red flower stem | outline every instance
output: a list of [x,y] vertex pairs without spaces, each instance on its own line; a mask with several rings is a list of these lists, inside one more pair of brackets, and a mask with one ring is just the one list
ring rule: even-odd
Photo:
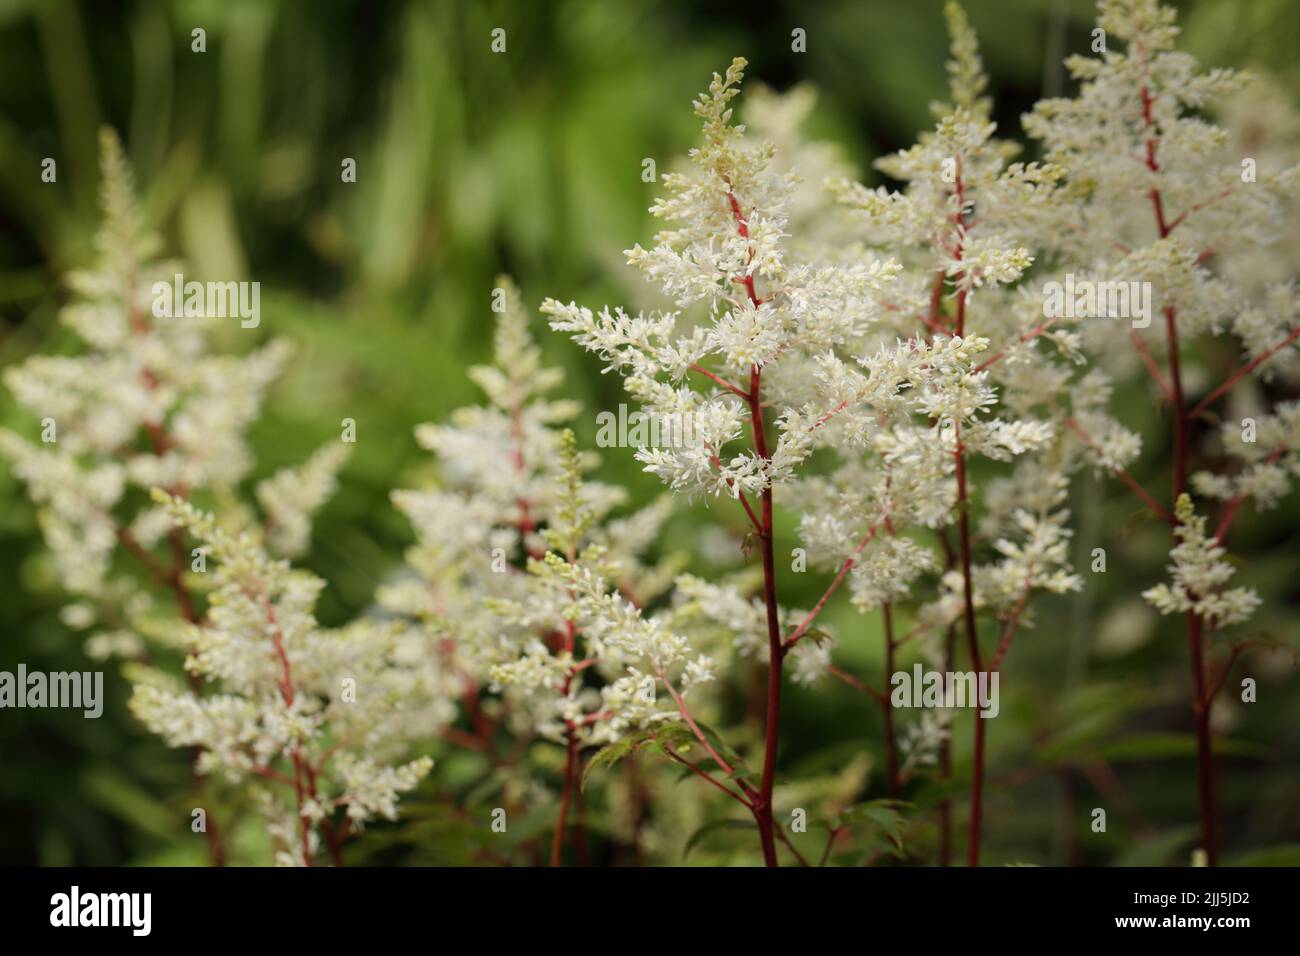
[[[578,742],[573,721],[566,719],[566,754],[562,782],[561,799],[551,849],[550,864],[553,868],[560,866],[568,814],[572,796],[578,752]],[[577,627],[574,621],[567,621],[560,648],[571,657],[576,646]],[[565,678],[561,691],[562,696],[568,698],[576,670],[571,669]],[[574,549],[571,543],[568,552],[568,560],[572,563],[574,559]]]
[[[183,532],[177,527],[168,535],[172,564],[167,569],[134,539],[129,529],[118,527],[117,537],[131,555],[142,563],[155,579],[174,594],[181,617],[189,623],[197,625],[200,620],[192,596],[184,583],[185,558]],[[128,323],[136,336],[144,337],[149,331],[149,322],[136,300],[135,261],[131,265],[132,275],[125,295]],[[206,821],[205,837],[211,866],[224,866],[227,861],[226,849],[214,816],[209,811]],[[146,422],[144,426],[154,456],[160,458],[178,445],[163,423]],[[190,747],[191,774],[201,799],[206,788],[206,776],[199,771],[198,764],[204,747]],[[141,372],[141,379],[151,392],[159,387],[158,377],[146,366]],[[192,673],[189,677],[189,685],[196,696],[202,697],[202,681]],[[188,497],[188,488],[171,489],[179,497]]]
[[[1017,344],[1022,344],[1044,334],[1057,319],[1052,318],[1045,321],[1034,328],[1020,335],[1017,340]],[[982,372],[1006,356],[1008,350],[1005,348],[1000,350],[975,368],[975,372]]]
[[666,747],[665,751],[669,757],[686,767],[706,781],[743,805],[752,810],[753,806],[745,797],[729,788],[702,768],[680,756],[677,752],[670,747]]
[[888,699],[886,695],[833,664],[828,667],[828,673],[854,689],[870,696],[878,702],[883,702]]
[[989,665],[989,672],[998,671],[1004,658],[1008,652],[1015,634],[1018,629],[1024,609],[1027,603],[1031,589],[1030,583],[1026,582],[1024,589],[1008,619],[994,656]]
[[[778,752],[782,665],[784,654],[778,612],[773,539],[773,504],[771,483],[764,485],[761,498],[763,532],[760,537],[764,577],[764,592],[769,644],[769,660],[763,770],[755,813],[759,826],[764,859],[767,866],[779,866],[774,842],[772,797],[775,779],[775,768]],[[757,365],[751,368],[750,404],[752,428],[756,453],[765,461],[769,458],[765,435],[762,408],[758,399],[761,383],[761,372]]]
[[[959,528],[959,553],[963,583],[963,616],[968,647],[974,670],[979,673],[982,669],[974,605],[971,570],[972,550],[970,531],[965,451],[961,438],[961,420],[958,416],[954,421],[958,524]],[[968,846],[968,866],[979,866],[982,813],[985,739],[984,721],[976,715],[974,732],[970,830]],[[953,254],[956,261],[962,261],[964,247],[965,219],[964,181],[961,160],[958,156],[956,186],[957,209],[956,218],[957,244]],[[964,275],[959,272],[955,278],[958,289],[956,301],[955,334],[960,337],[964,336],[967,290],[963,287]]]
[[739,387],[723,379],[719,376],[697,364],[693,364],[689,366],[690,370],[694,371],[710,379],[728,391],[747,401],[749,400],[749,394]]
[[[345,864],[342,852],[341,833],[335,829],[332,821],[327,816],[322,822],[322,830],[333,861],[336,867],[343,867]],[[318,797],[317,782],[317,770],[308,762],[305,766],[308,791],[313,800]]]
[[1187,613],[1187,635],[1193,675],[1194,703],[1197,737],[1197,774],[1202,833],[1207,867],[1217,865],[1217,843],[1212,744],[1212,730],[1210,725],[1211,699],[1207,693],[1201,618],[1193,610]]
[[783,653],[788,653],[797,642],[805,636],[812,624],[853,567],[857,558],[865,547],[874,537],[887,519],[887,514],[877,519],[857,545],[849,557],[845,559],[833,580],[816,604],[797,627],[783,642]]
[[[895,736],[892,701],[889,694],[882,694],[881,698],[884,726],[888,793],[891,799],[896,799],[899,795],[900,788],[898,758]],[[895,650],[892,608],[890,603],[886,602],[882,605],[882,611],[885,647],[885,668],[886,686],[890,685],[895,667]]]
[[[284,644],[283,633],[269,596],[263,587],[260,596],[266,619],[272,630],[272,641],[275,655],[281,666],[280,694],[286,707],[292,707],[295,697],[291,667]],[[304,865],[312,866],[310,846],[310,826],[302,811],[305,800],[304,767],[299,742],[295,743],[290,755],[294,770],[294,784]]]
[[1131,329],[1130,333],[1133,344],[1147,370],[1167,401],[1173,403],[1173,395],[1170,387],[1162,375],[1145,341],[1136,329]]
[[[960,422],[954,422],[956,433],[956,474],[958,489],[958,515],[959,555],[963,584],[963,616],[968,648],[974,670],[978,673],[983,670],[974,610],[971,564],[972,549],[969,525],[969,507],[964,450],[960,435]],[[975,719],[971,792],[971,813],[967,860],[970,867],[979,866],[982,813],[985,739],[984,720],[976,714]]]
[[[742,505],[755,533],[761,536],[763,532],[763,527],[743,490],[736,489],[737,498]],[[710,455],[712,465],[721,472],[722,467],[721,460],[715,452]],[[724,480],[729,488],[735,488],[735,480],[729,477]]]
[[1245,377],[1277,353],[1300,338],[1300,326],[1297,326],[1280,342],[1235,371],[1219,386],[1195,406],[1186,416],[1190,419],[1195,419],[1220,397],[1227,392]]
[[1173,219],[1169,224],[1169,230],[1171,231],[1187,219],[1190,214],[1206,208],[1233,194],[1233,189],[1230,187],[1225,189],[1211,198],[1194,203]]
[[759,521],[748,499],[742,491],[738,491],[738,499],[742,505],[755,531],[761,535],[763,532],[763,526]]
[[[939,866],[948,867],[951,861],[952,827],[952,804],[950,799],[945,798],[939,806],[940,827]],[[950,735],[945,735],[940,748],[940,764],[942,780],[946,783],[951,780],[951,742]],[[949,626],[945,637],[944,656],[944,670],[950,673],[953,669],[955,627]]]
[[1225,684],[1238,657],[1246,648],[1245,644],[1239,643],[1233,645],[1230,649],[1229,654],[1223,665],[1221,672],[1214,681],[1208,692],[1208,698],[1211,703]]
[[794,845],[785,832],[783,828],[778,828],[775,832],[778,837],[781,841],[791,852],[796,858],[800,865],[804,867],[811,866],[807,860]]
[[[1154,499],[1125,469],[1118,467],[1112,470],[1153,512],[1161,520],[1170,524],[1176,523],[1174,516]],[[1073,418],[1066,417],[1065,425],[1072,431],[1086,444],[1095,451],[1099,451],[1098,447],[1091,438],[1078,424]]]
[[[1214,770],[1209,719],[1209,701],[1205,694],[1204,652],[1200,616],[1193,611],[1187,614],[1187,637],[1193,674],[1197,739],[1197,774],[1202,836],[1207,865],[1214,866],[1217,860],[1216,814],[1213,775]],[[1189,421],[1195,415],[1186,408],[1182,383],[1180,353],[1175,306],[1164,306],[1164,312],[1170,371],[1170,389],[1174,412],[1173,435],[1173,502],[1185,492],[1189,453]],[[1151,112],[1152,98],[1145,82],[1140,89],[1143,123],[1148,132],[1146,144],[1147,167],[1154,174],[1161,170],[1157,158],[1158,143]],[[1164,239],[1183,220],[1181,216],[1171,225],[1166,222],[1160,189],[1153,185],[1149,193],[1160,237]],[[1210,395],[1210,402],[1227,389],[1222,387]],[[1231,376],[1227,388],[1241,376]]]
[[561,800],[551,848],[550,867],[560,867],[567,819],[572,796],[577,757],[577,740],[571,725],[566,729],[566,751]]
[[656,672],[676,705],[680,714],[690,730],[716,764],[731,778],[735,778],[742,791],[749,797],[754,797],[754,790],[742,780],[738,779],[734,767],[720,755],[694,719],[681,696],[667,678],[664,671],[661,669]]
[[[759,830],[765,866],[779,866],[779,861],[776,853],[772,801],[775,779],[775,768],[778,752],[782,665],[784,654],[778,611],[773,540],[773,511],[772,488],[769,480],[761,492],[761,525],[760,538],[764,576],[764,597],[768,630],[769,656],[764,742],[764,760],[760,787],[754,802],[754,814]],[[767,446],[761,392],[761,367],[756,364],[751,366],[747,402],[749,406],[755,454],[765,462],[770,458]],[[749,239],[748,224],[729,182],[728,201],[740,237]],[[762,303],[755,290],[753,275],[749,270],[742,281],[751,304],[756,311]]]
[[[1238,494],[1228,501],[1226,505],[1215,535],[1217,542],[1222,545],[1227,534],[1241,506],[1246,498],[1246,494]],[[1265,461],[1266,466],[1275,464],[1285,451],[1284,446],[1279,446],[1273,450]]]

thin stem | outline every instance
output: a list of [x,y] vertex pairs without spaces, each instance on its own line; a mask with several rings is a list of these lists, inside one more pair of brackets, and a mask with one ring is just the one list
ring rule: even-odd
[[1173,395],[1170,387],[1162,375],[1159,368],[1154,359],[1146,342],[1136,329],[1130,329],[1130,335],[1134,346],[1153,380],[1160,389],[1165,399],[1172,403]]
[[870,696],[878,702],[885,702],[887,696],[859,679],[832,664],[828,668],[828,673],[854,689]]
[[[1118,466],[1110,470],[1118,477],[1163,521],[1172,525],[1176,523],[1174,516],[1148,493],[1124,468]],[[1072,417],[1067,417],[1064,424],[1072,431],[1087,445],[1095,451],[1100,452],[1100,449],[1091,438]]]
[[791,851],[802,867],[809,867],[810,865],[807,860],[798,850],[794,845],[785,832],[784,827],[776,828],[776,835],[787,848]]
[[[1205,695],[1205,679],[1200,616],[1190,611],[1187,616],[1187,637],[1192,665],[1197,733],[1197,770],[1202,836],[1208,866],[1216,865],[1217,843],[1209,703]],[[1170,390],[1174,413],[1173,432],[1173,502],[1185,492],[1189,453],[1189,422],[1195,415],[1189,415],[1184,400],[1176,310],[1174,306],[1164,306],[1164,313],[1170,372]],[[1158,141],[1151,113],[1152,98],[1145,82],[1140,89],[1144,127],[1148,130],[1147,149],[1147,166],[1155,174],[1160,170],[1157,158]],[[1183,217],[1170,224],[1166,223],[1160,189],[1153,185],[1149,193],[1160,237],[1164,239]],[[1205,405],[1219,396],[1224,388],[1211,393]],[[1231,376],[1227,388],[1241,376]]]
[[[958,493],[959,556],[963,583],[963,616],[968,648],[973,668],[977,674],[983,670],[975,618],[971,568],[971,543],[965,459],[960,436],[960,423],[955,423],[957,438],[956,466]],[[968,851],[968,866],[979,866],[984,766],[985,721],[976,714],[971,791],[971,812]]]
[[[948,867],[951,861],[952,826],[952,801],[946,797],[939,806],[940,829],[939,866]],[[945,735],[941,745],[939,759],[942,779],[945,784],[951,780],[952,773],[951,758],[951,735]],[[947,629],[944,648],[944,666],[945,672],[951,673],[953,669],[955,635],[955,627],[951,626]]]
[[[566,720],[566,751],[560,802],[551,850],[550,864],[553,868],[560,866],[568,814],[573,792],[578,753],[578,742],[575,723],[571,720]],[[577,629],[575,621],[567,621],[562,637],[562,649],[571,660],[576,645]],[[578,671],[571,667],[566,676],[561,689],[562,697],[569,698],[574,678]],[[574,559],[574,543],[570,542],[567,556],[571,564]]]
[[[271,626],[274,652],[281,666],[281,676],[279,688],[284,705],[291,709],[296,699],[291,667],[284,643],[284,636],[268,594],[263,590],[260,596],[267,622]],[[304,865],[312,866],[310,844],[310,825],[302,811],[305,800],[304,770],[300,742],[295,742],[290,756],[294,771],[294,785]]]
[[[736,495],[743,508],[755,533],[761,536],[763,532],[763,526],[750,503],[747,497],[741,489],[735,489],[734,479],[727,477],[725,481],[728,487],[736,490]],[[721,460],[715,452],[711,452],[710,459],[713,466],[721,472],[722,468]]]
[[1211,198],[1194,203],[1173,219],[1169,224],[1169,231],[1171,231],[1187,219],[1191,213],[1204,209],[1230,196],[1233,192],[1232,188],[1227,188]]
[[[773,827],[772,799],[778,750],[782,663],[784,655],[778,610],[773,539],[773,512],[772,487],[770,481],[764,484],[761,496],[761,528],[760,537],[764,575],[764,596],[768,629],[769,659],[764,741],[764,762],[759,792],[754,803],[754,815],[759,828],[764,859],[766,866],[778,866]],[[754,448],[758,457],[765,462],[769,459],[761,395],[761,367],[756,364],[751,366],[747,402],[750,409]],[[748,224],[729,182],[728,200],[740,237],[749,239]],[[756,292],[752,272],[747,271],[742,283],[751,304],[756,311],[763,304]]]
[[855,565],[856,559],[865,547],[875,536],[888,517],[888,512],[878,519],[859,542],[850,555],[842,564],[836,575],[826,590],[810,612],[791,634],[784,640],[783,647],[785,654],[802,638],[806,635],[810,627],[849,572]]
[[1002,662],[1009,650],[1013,638],[1019,626],[1030,592],[1030,586],[1027,582],[1018,601],[1008,619],[994,656],[989,665],[989,672],[999,671]]
[[697,364],[689,365],[689,369],[703,375],[730,392],[747,401],[750,395],[745,391],[737,386],[723,379],[714,373]]
[[[898,757],[895,736],[892,701],[890,695],[883,694],[881,704],[883,714],[888,793],[891,799],[896,799],[899,795],[900,787]],[[882,611],[885,647],[885,668],[886,686],[890,683],[895,667],[895,650],[892,608],[890,603],[886,602],[882,605]]]
[[1232,644],[1228,657],[1224,663],[1221,671],[1208,692],[1208,699],[1211,703],[1223,687],[1229,677],[1232,668],[1240,654],[1246,649],[1247,642]]
[[[769,645],[769,663],[763,770],[756,810],[765,862],[769,866],[779,865],[773,840],[773,811],[772,802],[779,737],[779,721],[781,697],[781,675],[784,652],[778,614],[773,537],[773,509],[771,485],[769,481],[763,488],[761,501],[763,533],[760,538],[764,576],[764,589]],[[756,453],[764,460],[768,459],[762,409],[758,397],[760,393],[761,370],[755,365],[751,370],[751,417]]]
[[[1030,330],[1021,334],[1017,339],[1017,344],[1022,344],[1044,334],[1056,321],[1055,317],[1047,320]],[[1006,356],[1009,347],[1000,350],[975,368],[975,372],[982,372]]]
[[829,859],[833,847],[839,835],[843,829],[839,827],[834,827],[829,830],[826,844],[818,864],[819,867],[824,867]]
[[1203,842],[1207,865],[1213,867],[1217,862],[1217,844],[1212,733],[1210,722],[1211,700],[1207,694],[1201,619],[1194,611],[1187,614],[1187,635],[1192,667],[1197,740],[1197,773]]
[[[177,527],[168,535],[172,562],[170,567],[165,567],[137,541],[128,529],[119,527],[117,531],[118,540],[134,558],[140,561],[158,582],[173,592],[182,619],[196,626],[200,621],[192,596],[184,583],[185,555],[183,532]],[[138,303],[136,293],[136,264],[133,258],[126,296],[128,323],[137,337],[143,337],[149,333],[149,321]],[[165,422],[145,422],[144,426],[154,457],[161,458],[178,445],[166,428]],[[227,859],[226,849],[213,813],[208,813],[205,832],[211,866],[225,866]],[[206,787],[206,776],[197,769],[203,747],[190,747],[191,774],[201,799]],[[153,371],[146,366],[140,371],[141,379],[150,391],[156,390],[160,383]],[[202,696],[202,682],[196,675],[190,675],[190,688],[197,698]],[[169,489],[180,497],[188,497],[188,488]]]
[[[1248,497],[1244,492],[1235,496],[1226,503],[1223,514],[1217,527],[1215,537],[1217,541],[1221,546],[1241,506]],[[1284,446],[1279,446],[1273,450],[1265,461],[1265,465],[1271,465],[1276,463],[1285,451]]]
[[[693,734],[716,764],[726,773],[729,778],[735,778],[735,768],[720,755],[695,721],[680,694],[666,678],[664,671],[659,670],[658,675],[676,704],[680,714]],[[751,790],[743,780],[737,779],[738,785],[748,794],[752,795]]]
[[1280,351],[1300,338],[1300,326],[1297,326],[1280,342],[1235,371],[1219,386],[1197,404],[1187,415],[1190,420],[1200,416],[1207,408],[1249,374]]
[[[959,538],[959,552],[963,584],[963,614],[966,637],[973,667],[977,673],[982,670],[974,605],[971,569],[972,546],[969,525],[969,506],[964,445],[961,438],[961,414],[953,419],[954,428]],[[973,753],[974,759],[971,787],[971,813],[968,849],[968,866],[979,866],[982,807],[984,744],[984,721],[976,715]],[[957,262],[962,261],[964,252],[965,218],[964,179],[960,155],[957,159],[956,194],[957,201],[956,226],[956,246],[952,255]],[[955,278],[958,290],[956,302],[955,335],[964,337],[967,290],[963,287],[964,274],[958,273]]]
[[664,750],[670,758],[681,764],[706,781],[743,805],[752,810],[753,806],[750,801],[740,794],[732,790],[705,770],[696,764],[685,759],[669,746]]
[[560,867],[567,819],[572,796],[577,754],[577,739],[571,726],[566,729],[566,753],[560,806],[552,843],[550,861],[550,867]]
[[[342,834],[335,829],[332,821],[328,817],[322,820],[322,830],[333,861],[336,867],[343,867],[345,864],[342,852]],[[317,771],[307,761],[304,766],[307,782],[309,795],[314,800],[318,797],[317,782]]]
[[1176,310],[1170,305],[1162,310],[1165,316],[1171,378],[1171,390],[1174,408],[1173,437],[1174,472],[1173,477],[1173,498],[1174,502],[1185,491],[1189,451],[1188,421],[1185,406],[1181,371],[1180,350],[1176,320]]

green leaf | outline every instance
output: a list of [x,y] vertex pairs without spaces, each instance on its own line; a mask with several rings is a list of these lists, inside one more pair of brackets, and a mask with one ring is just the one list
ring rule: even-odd
[[1165,866],[1174,863],[1178,865],[1186,866],[1189,859],[1186,848],[1198,839],[1199,828],[1195,826],[1185,826],[1163,833],[1144,843],[1137,843],[1117,856],[1112,865],[1119,867],[1148,867]]
[[636,738],[625,738],[607,745],[598,750],[587,762],[582,775],[580,787],[585,792],[589,775],[598,767],[611,767],[635,751]]
[[188,811],[178,814],[154,798],[151,794],[137,786],[130,778],[110,768],[97,768],[87,773],[83,778],[84,791],[92,802],[139,831],[164,839],[173,839],[179,826],[189,827],[190,820]]
[[687,841],[683,854],[683,862],[687,857],[693,848],[705,838],[714,833],[727,830],[747,830],[756,828],[755,822],[751,819],[747,820],[741,819],[722,819],[708,822],[694,832]]
[[1292,843],[1250,851],[1232,857],[1225,862],[1231,866],[1254,867],[1293,867],[1300,866],[1300,844]]
[[668,759],[668,748],[685,753],[697,742],[693,732],[683,723],[672,723],[653,728],[644,729],[630,736],[607,745],[594,754],[584,769],[580,786],[585,793],[589,773],[597,767],[611,767],[642,748]]
[[[1098,755],[1109,762],[1119,762],[1193,757],[1196,753],[1197,743],[1195,735],[1176,733],[1151,733],[1126,737],[1099,747],[1097,751]],[[1260,757],[1267,757],[1270,752],[1266,747],[1250,742],[1225,738],[1215,738],[1213,742],[1214,754]]]
[[1113,684],[1106,684],[1080,689],[1066,697],[1057,709],[1056,720],[1060,728],[1045,745],[1037,749],[1037,756],[1040,764],[1049,766],[1067,762],[1080,752],[1090,750],[1102,739],[1115,730],[1131,715],[1150,706],[1149,695],[1142,689]]
[[913,805],[905,801],[889,799],[879,799],[851,806],[840,813],[837,823],[842,826],[864,823],[886,835],[900,852],[903,848],[902,833],[908,821],[903,811],[913,809]]
[[696,722],[699,728],[716,752],[731,765],[734,771],[732,778],[756,787],[760,784],[757,775],[750,770],[742,757],[732,748],[725,741],[719,734],[706,724]]

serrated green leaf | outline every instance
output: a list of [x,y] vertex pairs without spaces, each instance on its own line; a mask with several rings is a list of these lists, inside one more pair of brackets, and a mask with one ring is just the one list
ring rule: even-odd
[[600,767],[611,767],[635,751],[636,738],[625,738],[607,745],[598,750],[587,762],[582,775],[580,786],[581,790],[585,792],[588,779],[592,771]]
[[693,848],[706,837],[714,833],[726,830],[746,830],[756,828],[754,820],[732,819],[723,819],[708,822],[694,832],[688,840],[683,852],[683,862],[687,857]]
[[890,799],[879,799],[851,806],[842,811],[838,818],[839,825],[851,825],[855,823],[867,823],[885,834],[899,851],[903,849],[902,832],[908,820],[902,811],[914,808],[909,802]]

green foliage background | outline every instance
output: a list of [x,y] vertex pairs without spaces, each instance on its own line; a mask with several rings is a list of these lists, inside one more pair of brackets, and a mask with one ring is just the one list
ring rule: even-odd
[[[255,333],[230,329],[228,346],[239,351],[270,334],[293,338],[299,353],[252,434],[261,476],[303,458],[348,416],[358,420],[359,447],[317,525],[308,565],[331,582],[320,615],[329,624],[361,611],[410,538],[387,493],[418,478],[423,465],[411,428],[478,399],[463,370],[488,356],[493,276],[510,271],[531,304],[548,295],[597,303],[643,296],[618,253],[654,231],[646,212],[657,186],[640,181],[644,156],[664,167],[694,142],[690,99],[735,54],[750,59],[749,78],[783,89],[806,79],[822,90],[812,133],[844,144],[868,180],[873,157],[911,143],[929,124],[927,103],[944,95],[946,42],[939,0],[831,0],[823,3],[619,2],[341,2],[0,0],[0,366],[74,346],[53,318],[66,296],[59,275],[84,261],[96,214],[96,127],[108,122],[123,134],[149,216],[195,275],[260,280],[263,324]],[[1124,649],[1106,644],[1107,629],[1162,572],[1167,532],[1142,523],[1121,490],[1084,480],[1076,494],[1081,569],[1092,546],[1108,548],[1109,574],[1088,576],[1083,594],[1043,606],[1039,626],[1019,636],[1004,679],[1003,715],[990,734],[992,788],[986,824],[988,863],[1184,864],[1196,838],[1193,750],[1184,643],[1152,617],[1144,640]],[[202,847],[189,831],[188,761],[138,728],[125,711],[126,685],[110,666],[106,714],[97,722],[58,710],[0,712],[0,863],[201,863]],[[1273,661],[1256,704],[1241,709],[1219,765],[1227,862],[1300,862],[1300,699],[1291,663]],[[0,469],[0,669],[84,669],[80,637],[59,623],[62,595],[39,539],[32,507],[8,469]],[[1060,56],[1086,49],[1093,8],[1087,0],[969,0],[1004,132],[1037,97],[1066,90]],[[1256,66],[1296,89],[1300,9],[1290,0],[1182,3],[1185,47],[1209,65]],[[792,777],[865,748],[879,754],[879,714],[869,700],[838,686],[789,693],[783,770]],[[1295,642],[1298,507],[1293,499],[1280,513],[1243,519],[1236,546],[1253,557],[1241,576],[1269,598],[1256,629]],[[370,834],[363,859],[446,864],[470,860],[474,842],[454,813],[430,812],[436,787],[474,777],[474,768],[457,757],[444,761],[405,822]],[[581,443],[593,443],[596,411],[624,401],[616,379],[538,322],[548,359],[570,371],[563,390],[589,410],[577,424]],[[835,608],[840,663],[868,674],[879,670],[879,622]],[[690,546],[702,518],[740,529],[725,503],[695,506],[671,527],[664,548]],[[601,473],[646,500],[660,489],[624,451],[609,451]],[[783,576],[783,601],[809,606],[825,584],[818,575]],[[1157,409],[1136,393],[1129,408],[1146,436],[1162,435]],[[29,434],[34,424],[0,392],[0,423]],[[1167,451],[1155,437],[1142,459],[1154,484]],[[1088,831],[1089,808],[1111,807],[1108,834]],[[58,184],[40,184],[40,161],[57,158]],[[356,158],[359,182],[339,182],[341,158]],[[490,53],[489,32],[507,29],[508,54]],[[808,31],[808,53],[790,53],[792,27]],[[190,52],[190,29],[206,28],[208,52]],[[969,734],[959,725],[954,744],[959,775]],[[714,836],[703,847],[721,847],[753,838]],[[253,827],[236,838],[256,853]]]

